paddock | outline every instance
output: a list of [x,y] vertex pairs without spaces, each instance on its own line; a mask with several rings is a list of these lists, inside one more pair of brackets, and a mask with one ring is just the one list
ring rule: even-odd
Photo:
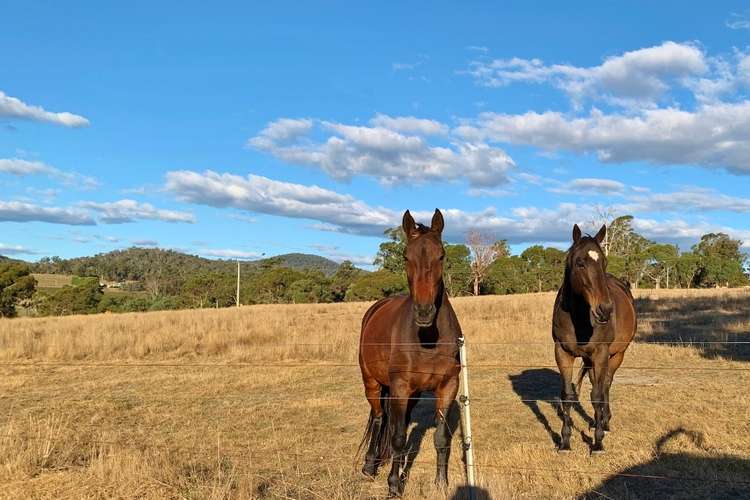
[[[271,305],[169,312],[0,320],[0,398],[3,413],[0,434],[0,496],[74,498],[365,498],[386,496],[385,470],[373,482],[364,478],[354,457],[370,410],[363,394],[357,358],[359,322],[369,303],[314,305]],[[580,407],[573,410],[574,431],[568,456],[555,453],[561,425],[556,402],[561,390],[549,332],[554,293],[452,299],[466,337],[471,379],[473,432],[479,498],[637,497],[664,494],[680,497],[750,495],[750,289],[636,291],[639,330],[612,387],[613,432],[607,437],[607,454],[589,456],[591,406],[585,381]],[[417,405],[408,440],[414,453],[404,498],[434,498],[435,451],[432,445],[432,404],[426,400]],[[465,495],[460,439],[454,439],[449,469],[449,498]]]

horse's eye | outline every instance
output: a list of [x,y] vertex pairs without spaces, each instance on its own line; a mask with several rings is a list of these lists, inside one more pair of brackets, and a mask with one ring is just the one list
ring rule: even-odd
[[444,261],[445,257],[444,253],[443,255],[442,255],[439,257],[440,261]]

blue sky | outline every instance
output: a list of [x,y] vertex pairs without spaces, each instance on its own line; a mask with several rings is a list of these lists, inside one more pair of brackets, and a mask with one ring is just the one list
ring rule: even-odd
[[456,3],[257,2],[187,2],[69,3],[29,1],[5,5],[0,23],[0,186],[0,253],[33,260],[50,255],[73,257],[137,245],[173,248],[210,257],[253,257],[290,252],[311,252],[364,265],[372,260],[384,228],[398,224],[405,208],[425,220],[436,206],[445,211],[447,239],[460,242],[473,229],[510,241],[516,251],[534,243],[566,246],[573,222],[591,227],[600,212],[635,215],[637,230],[650,238],[689,247],[702,233],[721,230],[750,243],[750,98],[750,13],[741,2],[590,2],[533,6],[530,2]]

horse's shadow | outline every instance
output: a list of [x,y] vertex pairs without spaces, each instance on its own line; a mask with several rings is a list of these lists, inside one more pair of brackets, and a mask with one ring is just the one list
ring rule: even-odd
[[[558,401],[561,391],[560,375],[552,369],[545,368],[524,370],[521,374],[508,376],[514,391],[532,412],[545,429],[555,445],[559,446],[561,442],[561,435],[553,429],[549,421],[541,409],[541,404],[553,406],[562,423],[562,410]],[[589,416],[580,403],[576,402],[572,407],[590,426],[594,425],[593,418]],[[586,439],[585,433],[581,430],[582,436]]]
[[[435,405],[434,394],[431,392],[424,392],[412,411],[410,421],[410,425],[415,424],[408,436],[407,441],[407,445],[408,455],[404,469],[404,473],[407,477],[411,470],[418,454],[422,446],[423,441],[428,429],[435,428]],[[457,402],[455,401],[451,404],[446,417],[450,432],[454,439],[463,439],[458,431],[460,420],[460,410]]]
[[656,442],[656,448],[653,458],[647,462],[637,464],[611,475],[576,498],[580,500],[590,500],[602,498],[680,498],[684,499],[717,498],[725,499],[736,498],[750,498],[750,462],[747,458],[725,454],[716,454],[708,455],[681,451],[676,453],[665,450],[665,445],[671,440],[681,436],[692,441],[696,448],[705,450],[701,433],[677,427],[664,435]]

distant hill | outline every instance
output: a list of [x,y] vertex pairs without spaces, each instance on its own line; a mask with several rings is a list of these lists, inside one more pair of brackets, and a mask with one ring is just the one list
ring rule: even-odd
[[259,266],[271,259],[278,259],[282,266],[300,270],[309,269],[313,269],[318,270],[329,276],[335,273],[339,266],[339,264],[329,259],[317,255],[300,253],[289,253],[266,259],[261,260],[256,262]]
[[[109,281],[117,282],[126,281],[142,281],[148,276],[184,276],[204,271],[235,273],[236,262],[232,260],[214,260],[171,250],[133,247],[125,250],[117,250],[92,256],[64,259],[56,257],[43,259],[38,262],[30,264],[33,273],[87,276],[97,276]],[[288,267],[298,270],[317,270],[329,276],[335,273],[340,265],[332,260],[316,255],[299,253],[290,253],[259,260],[242,262],[243,272],[250,272],[260,267],[272,267],[279,266]]]

